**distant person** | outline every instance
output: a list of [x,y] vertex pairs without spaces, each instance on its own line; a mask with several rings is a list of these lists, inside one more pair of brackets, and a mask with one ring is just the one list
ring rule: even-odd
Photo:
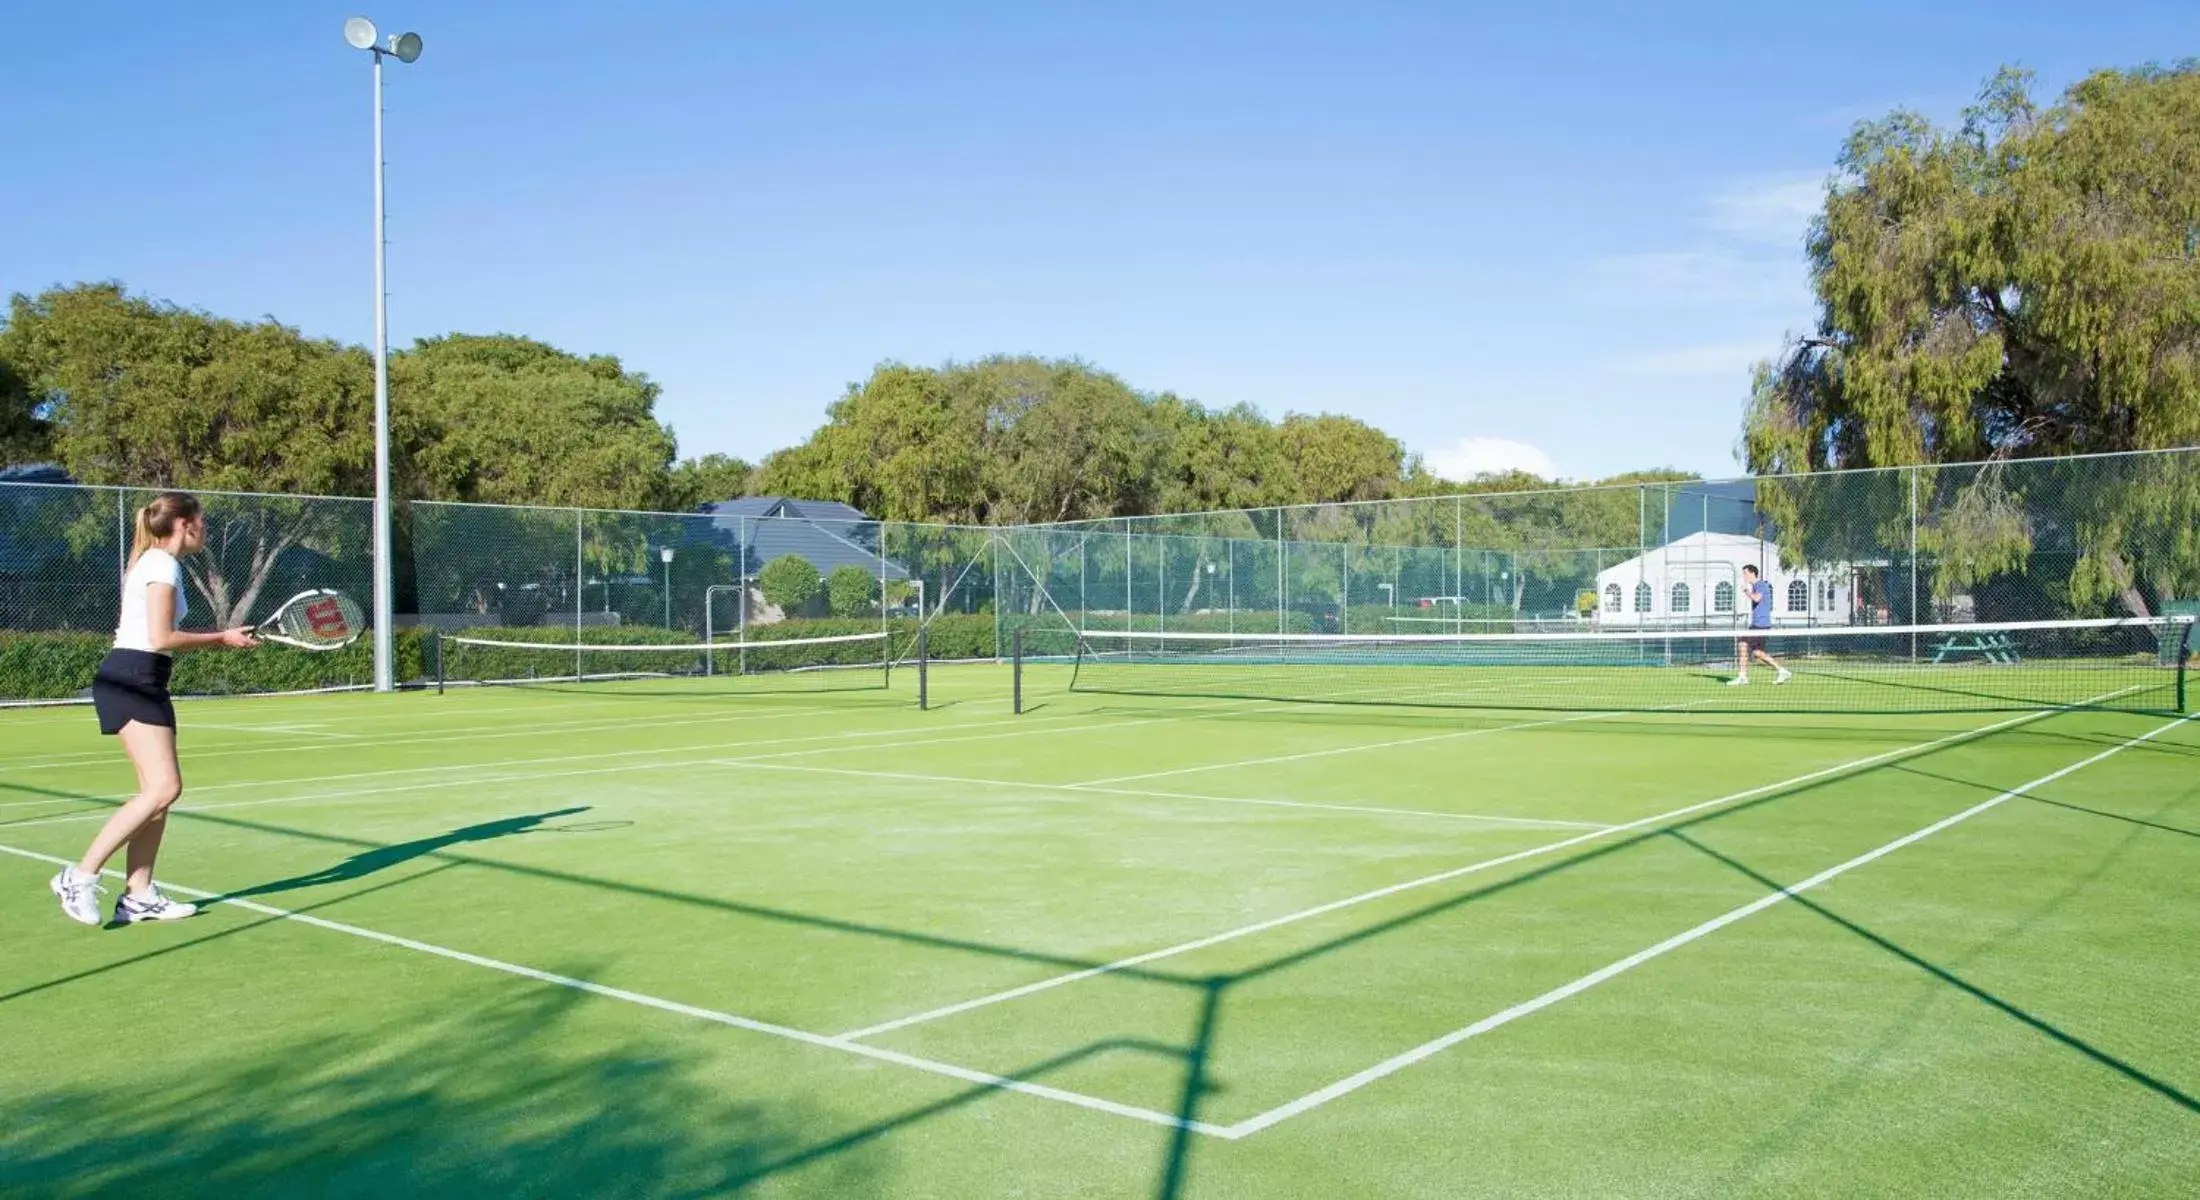
[[1748,673],[1752,658],[1776,670],[1774,684],[1785,684],[1792,674],[1766,651],[1767,637],[1762,631],[1772,627],[1772,587],[1761,578],[1758,566],[1751,564],[1742,568],[1743,593],[1749,605],[1749,632],[1737,642],[1737,676],[1729,682],[1729,686],[1744,686],[1749,682]]
[[118,735],[136,771],[139,792],[110,816],[78,863],[62,870],[49,883],[67,916],[88,926],[101,924],[99,876],[112,855],[127,845],[127,889],[114,911],[115,924],[184,919],[196,913],[196,906],[166,898],[152,880],[169,808],[180,795],[182,783],[176,748],[176,717],[168,689],[175,651],[210,647],[250,648],[258,642],[242,628],[215,633],[182,632],[178,627],[188,612],[181,559],[202,550],[206,530],[201,502],[186,493],[170,492],[158,495],[136,513],[132,558],[123,580],[115,645],[99,666],[92,685],[93,702],[103,735]]

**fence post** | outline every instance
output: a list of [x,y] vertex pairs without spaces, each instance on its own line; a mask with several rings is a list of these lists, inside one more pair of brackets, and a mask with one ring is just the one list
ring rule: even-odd
[[1023,627],[1019,625],[1011,632],[1012,686],[1012,707],[1013,715],[1021,715],[1023,711]]
[[[1910,611],[1909,624],[1915,627],[1919,622],[1918,521],[1917,472],[1912,469],[1907,472],[1908,480],[1910,586]],[[1918,636],[1913,632],[1910,637],[1912,662],[1918,659]]]
[[574,617],[573,638],[575,646],[575,674],[577,679],[583,675],[583,652],[580,648],[582,640],[584,573],[583,569],[584,517],[582,510],[575,508],[574,513],[576,525],[574,592]]
[[916,636],[915,653],[917,661],[917,686],[918,706],[921,711],[928,710],[928,629],[920,624]]

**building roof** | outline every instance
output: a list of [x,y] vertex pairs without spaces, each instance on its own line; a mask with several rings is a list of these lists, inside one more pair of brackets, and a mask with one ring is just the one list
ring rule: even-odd
[[768,562],[790,554],[809,560],[822,575],[844,566],[856,566],[869,575],[900,581],[910,577],[905,567],[878,554],[879,525],[857,509],[837,502],[758,496],[704,505],[701,510],[713,516],[712,526],[723,534],[746,563],[746,574],[753,577]]

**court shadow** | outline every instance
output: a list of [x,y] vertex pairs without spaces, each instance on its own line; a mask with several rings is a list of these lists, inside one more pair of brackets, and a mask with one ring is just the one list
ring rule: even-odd
[[554,819],[590,811],[588,806],[578,806],[478,823],[414,841],[375,846],[318,871],[232,891],[207,899],[206,905],[306,888],[335,884],[358,879],[452,848],[553,828],[544,824]]
[[[209,1196],[632,1195],[698,1197],[731,1193],[797,1155],[835,1115],[800,1097],[747,1098],[708,1073],[708,1057],[674,1036],[607,1034],[601,1023],[575,1025],[586,996],[562,989],[476,989],[446,1010],[347,1033],[316,1026],[241,1063],[179,1057],[186,1066],[148,1069],[126,1080],[85,1086],[58,1072],[49,1084],[0,1098],[0,1191],[12,1196]],[[806,1161],[814,1194],[857,1197],[889,1194],[890,1156],[819,1156]]]
[[[2200,1114],[2200,1098],[2030,1011],[1873,930],[1830,909],[1807,893],[1788,893],[1787,901],[1927,974],[1935,980],[1973,998],[2101,1066],[2195,1114]],[[1675,829],[1669,836],[1775,893],[1787,887],[1745,863]]]

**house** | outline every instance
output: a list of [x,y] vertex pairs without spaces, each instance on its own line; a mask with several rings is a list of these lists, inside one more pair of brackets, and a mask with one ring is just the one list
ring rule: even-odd
[[713,529],[730,538],[744,580],[753,580],[767,563],[790,554],[806,559],[824,576],[844,566],[858,567],[870,576],[898,582],[910,578],[907,568],[880,553],[880,523],[847,504],[772,496],[751,496],[705,505],[698,510],[711,516]]
[[1742,567],[1757,564],[1773,587],[1773,616],[1775,626],[1858,624],[1860,571],[1855,563],[1818,564],[1792,570],[1782,567],[1779,546],[1758,536],[1701,529],[1598,572],[1596,619],[1600,625],[1630,628],[1717,628],[1746,626],[1748,614],[1740,599]]

